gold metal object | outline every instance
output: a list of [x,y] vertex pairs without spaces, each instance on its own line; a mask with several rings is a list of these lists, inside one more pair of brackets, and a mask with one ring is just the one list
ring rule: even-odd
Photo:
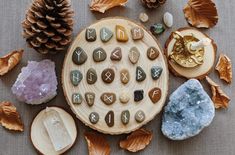
[[172,52],[169,56],[169,59],[175,62],[181,66],[187,68],[191,68],[196,67],[202,64],[203,64],[205,48],[199,48],[195,50],[192,50],[191,46],[193,42],[194,43],[200,41],[200,40],[196,38],[192,33],[192,35],[182,36],[180,32],[176,31],[177,32],[173,32],[173,36],[176,41],[173,48]]

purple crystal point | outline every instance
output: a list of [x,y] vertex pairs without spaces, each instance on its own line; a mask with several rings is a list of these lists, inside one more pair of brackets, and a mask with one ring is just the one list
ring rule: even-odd
[[30,61],[27,66],[22,68],[21,72],[18,77],[15,83],[12,87],[12,91],[14,95],[16,95],[17,99],[21,101],[29,104],[33,104],[35,105],[45,103],[54,98],[57,94],[56,89],[57,91],[57,79],[55,71],[55,63],[50,60],[44,60],[40,62]]

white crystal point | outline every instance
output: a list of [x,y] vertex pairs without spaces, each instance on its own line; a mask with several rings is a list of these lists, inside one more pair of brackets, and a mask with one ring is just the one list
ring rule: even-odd
[[201,132],[204,128],[210,125],[214,117],[215,113],[215,109],[214,104],[208,95],[204,90],[202,86],[199,81],[195,79],[191,79],[182,85],[171,95],[168,103],[164,110],[162,122],[162,127],[161,129],[164,135],[170,139],[175,140],[183,140],[195,136]]
[[55,63],[50,60],[47,59],[40,62],[30,61],[29,61],[27,66],[22,68],[21,72],[18,77],[11,90],[12,90],[13,94],[16,95],[17,99],[22,102],[35,105],[45,103],[54,98],[57,94],[56,89],[57,91],[57,79],[55,71]]
[[167,12],[166,12],[163,17],[163,20],[166,26],[170,28],[171,27],[173,26],[173,15],[171,13]]

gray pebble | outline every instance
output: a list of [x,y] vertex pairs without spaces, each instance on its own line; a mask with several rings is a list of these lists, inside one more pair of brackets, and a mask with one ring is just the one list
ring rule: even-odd
[[77,47],[74,51],[72,57],[73,62],[78,65],[81,65],[85,63],[87,59],[87,55],[85,51],[80,47]]
[[92,42],[96,40],[96,30],[92,28],[88,28],[87,30],[86,28],[86,39],[88,42]]
[[89,115],[89,119],[92,124],[94,124],[98,123],[99,119],[99,114],[97,112],[93,112]]
[[105,27],[103,27],[100,31],[100,37],[103,42],[108,42],[113,36],[113,32],[112,31]]
[[136,112],[135,116],[135,120],[139,123],[143,122],[145,119],[145,113],[141,110],[140,110]]
[[137,66],[136,71],[136,81],[140,82],[145,80],[146,78],[146,74],[143,69],[139,66]]
[[72,96],[72,100],[73,104],[81,104],[83,99],[80,93],[74,93]]
[[121,120],[124,125],[128,124],[130,119],[130,114],[129,110],[126,110],[122,112],[121,115]]
[[107,55],[104,49],[102,48],[96,48],[93,52],[93,58],[95,62],[100,62],[105,60],[107,56]]
[[97,80],[97,74],[95,69],[91,68],[87,71],[86,77],[88,85],[89,84],[94,84]]
[[159,79],[159,78],[161,75],[163,70],[162,67],[157,66],[153,66],[151,69],[151,75],[153,80],[155,80]]
[[82,73],[78,70],[74,70],[70,72],[70,79],[72,83],[74,86],[78,86],[81,81],[83,78],[83,77]]

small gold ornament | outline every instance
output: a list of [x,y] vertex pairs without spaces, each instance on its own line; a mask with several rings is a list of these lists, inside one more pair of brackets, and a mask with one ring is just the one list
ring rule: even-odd
[[169,56],[169,60],[176,62],[179,65],[186,68],[193,68],[203,64],[204,62],[204,57],[205,49],[204,47],[210,43],[211,43],[211,40],[207,38],[203,38],[202,40],[197,39],[193,34],[183,36],[180,32],[176,31],[177,32],[173,32],[173,37],[176,41],[173,48],[172,52]]

